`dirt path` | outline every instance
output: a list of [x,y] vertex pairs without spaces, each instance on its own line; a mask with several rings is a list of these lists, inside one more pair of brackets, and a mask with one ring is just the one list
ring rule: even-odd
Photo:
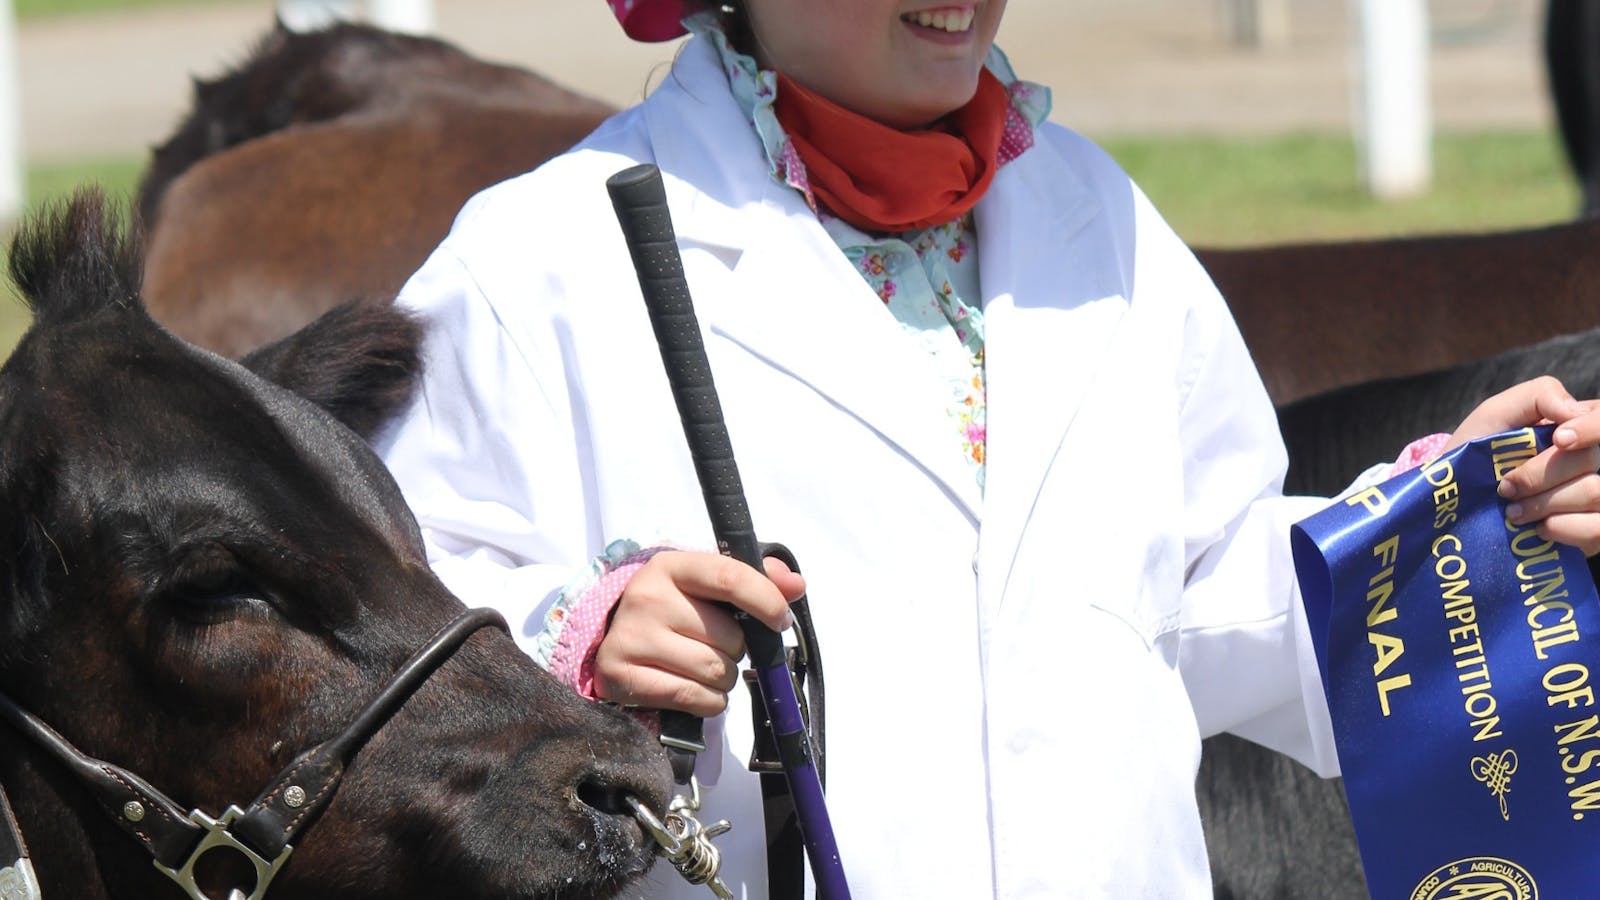
[[[1000,41],[1022,76],[1054,87],[1054,117],[1088,133],[1259,132],[1348,128],[1352,90],[1347,4],[1322,0],[1292,0],[1292,41],[1281,49],[1257,50],[1238,48],[1221,32],[1215,0],[1012,0]],[[142,154],[171,129],[188,103],[190,76],[213,76],[242,58],[271,21],[271,3],[262,1],[208,7],[38,21],[22,25],[18,34],[26,154],[35,161],[53,161]],[[636,99],[665,69],[674,45],[632,45],[621,36],[600,0],[439,0],[439,34],[486,58],[519,63],[619,104]],[[1440,128],[1538,127],[1550,120],[1538,50],[1539,0],[1433,0],[1435,43],[1433,58],[1435,116]]]

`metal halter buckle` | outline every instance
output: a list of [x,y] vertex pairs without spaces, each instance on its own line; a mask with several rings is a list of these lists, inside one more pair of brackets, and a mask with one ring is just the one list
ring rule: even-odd
[[22,857],[9,866],[0,869],[0,900],[41,900],[42,893],[28,857]]
[[255,870],[255,884],[248,894],[236,888],[228,893],[227,900],[261,900],[269,884],[288,857],[293,848],[286,845],[274,860],[269,861],[236,838],[229,829],[233,821],[245,813],[236,806],[229,806],[220,819],[214,820],[199,810],[191,810],[189,819],[207,831],[181,868],[173,869],[155,861],[155,867],[169,877],[194,900],[212,900],[195,882],[194,870],[200,858],[213,849],[224,848],[232,849],[245,857]]
[[719,820],[706,827],[693,815],[701,808],[698,780],[690,776],[690,796],[677,795],[673,798],[664,817],[659,819],[648,807],[632,796],[626,798],[640,824],[660,846],[661,853],[690,884],[705,884],[719,900],[731,900],[733,894],[720,877],[720,851],[711,843],[712,839],[730,830],[732,826],[727,820]]

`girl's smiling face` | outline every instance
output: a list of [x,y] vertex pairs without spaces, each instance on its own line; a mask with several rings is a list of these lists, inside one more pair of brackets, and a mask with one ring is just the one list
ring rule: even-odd
[[907,129],[921,128],[968,102],[976,91],[977,79],[1004,12],[1006,0],[740,0],[746,7],[758,60],[762,67],[775,69],[839,105],[893,127]]

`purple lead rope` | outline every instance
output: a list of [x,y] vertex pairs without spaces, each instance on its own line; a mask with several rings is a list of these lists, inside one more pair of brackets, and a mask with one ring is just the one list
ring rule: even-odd
[[[630,251],[707,506],[713,530],[721,552],[764,572],[760,547],[754,533],[683,270],[660,173],[654,165],[644,164],[628,168],[608,178],[607,187]],[[795,807],[800,832],[820,900],[847,900],[850,896],[814,758],[780,635],[747,615],[736,611],[761,691],[765,711],[772,726],[780,760]]]

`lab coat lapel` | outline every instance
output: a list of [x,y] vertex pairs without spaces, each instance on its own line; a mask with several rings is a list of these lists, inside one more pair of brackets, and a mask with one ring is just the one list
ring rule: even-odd
[[847,415],[870,428],[904,457],[920,468],[977,523],[980,503],[975,473],[963,457],[958,426],[948,415],[949,392],[927,353],[911,340],[881,301],[802,204],[799,211],[781,209],[788,203],[770,205],[734,268],[729,289],[718,292],[710,327],[761,359],[812,388]]
[[927,354],[918,348],[827,234],[797,192],[773,179],[766,169],[765,156],[743,116],[725,90],[696,90],[707,79],[723,77],[710,47],[690,45],[670,79],[661,88],[673,102],[652,105],[649,126],[680,247],[701,247],[730,262],[729,280],[694,296],[703,329],[727,338],[775,368],[811,387],[845,414],[857,419],[918,467],[976,523],[981,502],[974,473],[962,455],[959,429],[947,413],[948,393]]
[[980,595],[986,624],[992,624],[1002,602],[1035,499],[1052,466],[1060,464],[1059,451],[1088,392],[1096,387],[1095,375],[1110,359],[1113,339],[1127,309],[1125,281],[1107,227],[1087,227],[1103,214],[1096,198],[1047,147],[1037,147],[998,173],[995,186],[978,208],[979,255],[985,305],[988,420],[985,514],[979,548]]

